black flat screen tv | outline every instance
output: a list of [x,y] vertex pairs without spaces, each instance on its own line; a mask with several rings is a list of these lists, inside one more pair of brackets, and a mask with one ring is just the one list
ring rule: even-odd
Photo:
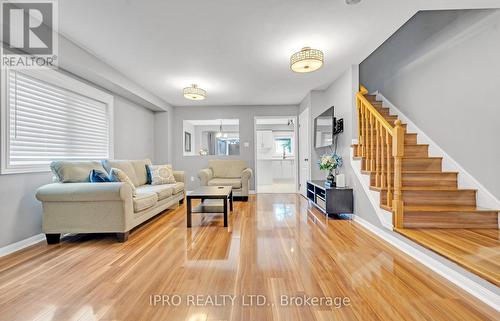
[[314,125],[315,130],[314,135],[315,148],[322,148],[327,147],[333,145],[335,135],[340,134],[343,130],[343,119],[337,120],[334,115],[334,105],[315,118]]

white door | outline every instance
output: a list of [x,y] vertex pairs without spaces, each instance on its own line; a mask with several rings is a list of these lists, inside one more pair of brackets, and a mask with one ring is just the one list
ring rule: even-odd
[[310,178],[310,173],[311,169],[310,160],[311,151],[310,147],[309,114],[309,108],[306,108],[299,116],[299,156],[298,154],[299,173],[300,193],[306,197],[307,197],[307,182]]

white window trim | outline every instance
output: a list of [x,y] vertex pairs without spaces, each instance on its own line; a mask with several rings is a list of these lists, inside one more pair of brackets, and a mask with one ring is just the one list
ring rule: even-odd
[[[110,160],[114,158],[114,130],[113,121],[114,97],[108,93],[85,83],[61,72],[50,69],[37,69],[35,70],[22,70],[23,73],[51,84],[99,101],[107,105],[107,109],[109,120],[109,152],[108,150]],[[3,68],[1,71],[0,85],[1,89],[0,116],[1,120],[0,137],[1,162],[0,174],[7,174],[28,173],[37,172],[46,172],[50,171],[49,165],[19,166],[9,166],[8,162],[9,156],[9,130],[8,103],[9,99],[8,95],[9,91],[8,88],[9,70]]]

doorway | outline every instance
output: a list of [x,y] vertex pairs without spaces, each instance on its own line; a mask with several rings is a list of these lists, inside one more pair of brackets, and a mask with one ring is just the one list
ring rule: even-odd
[[298,149],[297,142],[297,116],[279,116],[275,117],[255,117],[254,124],[256,183],[256,193],[296,193],[298,189],[298,182],[297,175],[298,171],[296,158]]
[[311,172],[310,155],[311,157],[309,126],[309,108],[305,108],[299,115],[299,150],[298,155],[299,177],[299,189],[301,194],[305,197],[307,197],[307,182],[311,176]]

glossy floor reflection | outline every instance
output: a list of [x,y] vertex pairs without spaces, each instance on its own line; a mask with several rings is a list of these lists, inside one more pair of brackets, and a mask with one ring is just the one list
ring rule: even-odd
[[101,320],[334,320],[499,320],[499,314],[370,234],[356,223],[346,220],[327,220],[314,209],[309,209],[306,199],[294,194],[269,194],[250,197],[249,202],[236,202],[229,228],[223,229],[221,216],[194,216],[193,229],[186,229],[185,207],[166,213],[135,230],[125,244],[117,243],[112,235],[74,236],[57,246],[37,245],[25,251],[0,259],[0,320],[16,321]]

